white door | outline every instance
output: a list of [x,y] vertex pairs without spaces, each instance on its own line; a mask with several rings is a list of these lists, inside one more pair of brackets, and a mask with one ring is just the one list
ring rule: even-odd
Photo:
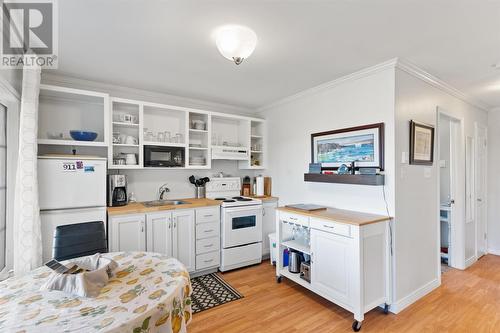
[[106,173],[107,171],[105,159],[60,159],[40,157],[38,161],[39,197],[40,210],[97,207],[99,206],[106,207]]
[[486,254],[487,248],[487,230],[486,226],[487,216],[487,202],[486,198],[487,184],[487,128],[476,123],[476,147],[475,184],[476,208],[477,246],[476,254],[478,258]]
[[263,204],[262,238],[262,255],[266,255],[270,253],[270,244],[268,235],[275,232],[276,226],[276,214],[277,202],[267,202]]
[[185,265],[187,270],[191,272],[195,270],[195,227],[194,210],[181,210],[172,212],[172,219],[173,223],[172,230],[172,245],[173,251],[172,256],[176,258]]
[[141,214],[133,215],[116,216],[109,219],[108,231],[109,230],[108,238],[111,239],[110,244],[110,252],[127,251],[146,251],[145,215]]
[[153,252],[160,253],[168,256],[172,256],[172,212],[160,212],[158,213],[151,213],[146,215],[146,222],[147,226],[146,230],[147,240],[147,252]]
[[350,305],[352,303],[350,299],[350,266],[353,262],[352,254],[354,251],[352,244],[353,240],[349,238],[313,229],[311,231],[311,285],[314,289],[334,300]]

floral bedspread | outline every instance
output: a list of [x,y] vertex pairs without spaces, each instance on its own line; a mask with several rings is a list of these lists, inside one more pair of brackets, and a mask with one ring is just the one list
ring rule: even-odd
[[58,291],[39,291],[40,286],[51,273],[49,268],[41,267],[22,277],[10,278],[0,283],[0,332],[44,332],[48,333],[65,332],[129,332],[133,333],[150,332],[164,332],[185,333],[187,324],[191,321],[191,287],[189,275],[182,264],[174,258],[169,258],[160,254],[144,252],[128,252],[124,253],[110,253],[102,255],[114,259],[119,264],[108,284],[102,288],[99,296],[95,298],[85,298],[74,296]]

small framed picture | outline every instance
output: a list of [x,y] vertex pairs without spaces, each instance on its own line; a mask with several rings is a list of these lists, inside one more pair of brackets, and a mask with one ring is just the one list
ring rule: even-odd
[[434,149],[434,131],[435,133],[434,126],[416,122],[412,120],[410,122],[410,154],[409,163],[413,165],[433,165]]

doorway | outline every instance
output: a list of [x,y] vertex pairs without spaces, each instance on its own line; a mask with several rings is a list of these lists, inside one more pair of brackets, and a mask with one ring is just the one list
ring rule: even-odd
[[460,198],[463,193],[459,187],[464,184],[458,180],[461,179],[460,174],[464,170],[460,166],[461,160],[463,164],[462,148],[463,146],[462,139],[462,125],[461,120],[452,117],[443,112],[438,110],[438,131],[439,185],[439,239],[440,243],[439,248],[441,265],[440,269],[443,273],[449,267],[461,268],[460,259],[463,258],[463,245],[460,241],[460,232],[461,210],[458,206],[462,205]]
[[487,253],[487,171],[487,128],[484,126],[477,123],[475,125],[475,137],[476,145],[475,164],[474,168],[475,174],[475,207],[476,233],[476,257],[478,259]]

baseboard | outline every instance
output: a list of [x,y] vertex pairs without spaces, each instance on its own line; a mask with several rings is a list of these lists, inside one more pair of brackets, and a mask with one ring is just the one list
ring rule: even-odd
[[477,261],[477,260],[476,256],[472,256],[472,257],[466,260],[465,263],[465,268],[468,268],[469,267]]
[[500,256],[500,250],[498,249],[488,249],[488,254],[491,254]]
[[396,314],[400,312],[406,308],[438,287],[439,287],[440,283],[438,279],[435,279],[426,284],[405,297],[394,303],[390,306],[390,311]]

